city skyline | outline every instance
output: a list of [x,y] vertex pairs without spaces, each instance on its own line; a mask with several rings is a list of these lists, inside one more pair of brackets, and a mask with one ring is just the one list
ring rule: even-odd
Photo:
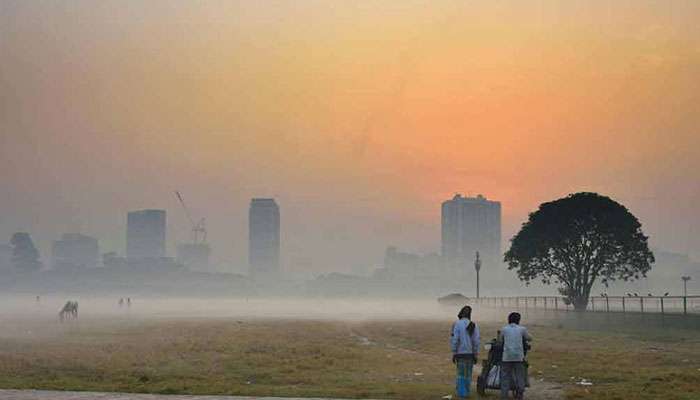
[[98,238],[105,251],[125,248],[123,214],[132,209],[164,208],[170,215],[168,254],[174,254],[174,243],[187,241],[190,229],[172,193],[174,188],[185,190],[196,215],[207,215],[214,264],[247,265],[247,203],[253,196],[274,197],[285,206],[282,252],[292,271],[366,271],[381,258],[387,243],[424,253],[439,248],[439,202],[457,192],[472,196],[479,192],[503,202],[503,247],[538,204],[579,191],[595,191],[621,202],[640,218],[652,246],[700,258],[699,186],[694,171],[700,170],[700,80],[700,5],[693,2],[617,2],[606,4],[577,1],[536,6],[436,1],[427,8],[423,2],[323,4],[308,2],[258,4],[253,2],[142,3],[58,1],[47,4],[10,0],[0,2],[0,83],[0,216],[0,237],[9,238],[15,231],[29,231],[46,256],[52,241],[65,232],[81,232]]

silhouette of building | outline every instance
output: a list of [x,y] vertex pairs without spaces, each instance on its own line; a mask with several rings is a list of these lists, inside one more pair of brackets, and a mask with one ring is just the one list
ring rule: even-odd
[[189,270],[203,272],[209,272],[209,265],[210,247],[205,243],[185,243],[177,246],[177,262],[181,264]]
[[119,268],[123,269],[127,267],[128,263],[126,257],[120,256],[115,252],[107,252],[102,255],[102,259],[103,267],[106,268],[115,269]]
[[0,244],[0,270],[9,270],[13,268],[12,261],[13,250],[11,245],[7,244]]
[[385,252],[383,267],[374,271],[373,277],[387,280],[404,278],[405,279],[432,279],[440,277],[441,256],[437,253],[423,254],[410,253],[401,251],[394,246],[388,246]]
[[457,194],[453,198],[442,203],[442,227],[441,250],[444,264],[449,272],[465,272],[473,270],[475,254],[478,250],[485,266],[501,262],[501,202],[487,200],[482,194],[472,198]]
[[259,198],[251,200],[249,212],[249,264],[251,276],[257,276],[273,274],[280,272],[280,264],[279,260],[280,248],[280,215],[279,208],[274,199]]
[[385,252],[384,261],[384,268],[397,272],[401,272],[408,275],[414,274],[425,273],[435,276],[439,275],[440,257],[437,253],[423,254],[418,254],[399,251],[395,246],[388,246]]
[[52,267],[55,269],[70,269],[93,268],[98,266],[99,258],[99,248],[98,239],[77,233],[64,233],[59,240],[53,241],[52,248]]
[[165,245],[166,237],[166,212],[163,210],[155,210],[152,209],[129,212],[127,219],[126,254],[128,261],[148,258],[149,259],[158,259],[166,256],[166,249]]

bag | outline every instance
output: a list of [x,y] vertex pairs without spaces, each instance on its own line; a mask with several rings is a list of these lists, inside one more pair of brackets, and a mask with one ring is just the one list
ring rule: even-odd
[[495,365],[489,370],[486,382],[488,388],[500,388],[500,372],[501,366],[499,365]]

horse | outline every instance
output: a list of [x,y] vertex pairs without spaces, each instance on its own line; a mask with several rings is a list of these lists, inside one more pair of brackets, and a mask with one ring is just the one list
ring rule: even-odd
[[77,321],[78,315],[78,302],[68,300],[59,313],[59,319],[61,323],[66,319],[76,319]]

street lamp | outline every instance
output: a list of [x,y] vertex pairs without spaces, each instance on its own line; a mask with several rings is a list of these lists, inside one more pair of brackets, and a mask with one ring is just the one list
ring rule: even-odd
[[479,287],[479,274],[481,267],[481,262],[478,250],[476,253],[475,265],[476,275],[476,294],[477,300],[480,296]]
[[682,276],[681,279],[683,280],[684,286],[684,297],[687,297],[687,282],[691,280],[691,277],[689,276]]

